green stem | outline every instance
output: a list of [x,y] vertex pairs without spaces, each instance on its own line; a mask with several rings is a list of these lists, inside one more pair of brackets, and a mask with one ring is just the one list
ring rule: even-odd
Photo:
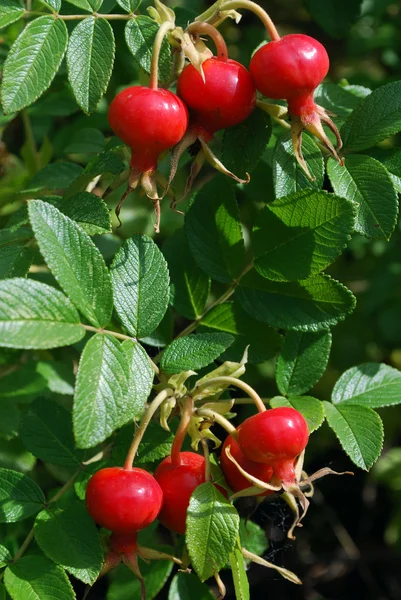
[[127,455],[124,466],[124,469],[128,470],[132,469],[134,460],[140,443],[149,424],[152,418],[160,406],[167,398],[172,396],[175,392],[171,389],[165,389],[156,396],[145,413],[137,430],[130,448]]
[[171,21],[166,21],[160,25],[159,29],[154,40],[152,56],[150,71],[150,76],[149,87],[154,90],[158,90],[158,69],[159,59],[162,43],[166,34],[171,30],[175,29],[175,25]]
[[259,412],[264,412],[266,409],[264,402],[253,388],[241,380],[237,379],[233,377],[227,377],[223,376],[210,379],[199,385],[195,390],[200,390],[206,387],[210,387],[214,385],[220,385],[220,384],[233,386],[237,387],[245,392],[252,399],[256,406]]
[[25,539],[20,548],[13,558],[12,562],[16,562],[19,558],[21,558],[29,546],[34,537],[34,528],[32,528]]
[[211,474],[210,457],[209,448],[207,442],[208,441],[204,438],[201,439],[202,448],[205,460],[205,482],[210,482],[211,480]]
[[192,35],[196,35],[197,36],[203,34],[208,35],[213,41],[216,47],[216,52],[218,59],[227,62],[228,56],[227,46],[223,36],[221,34],[214,26],[208,23],[204,22],[194,22],[188,26],[186,31]]
[[35,173],[40,170],[40,161],[35,140],[34,137],[30,119],[26,111],[25,110],[21,112],[21,114],[24,128],[25,136],[28,147],[33,159],[35,168]]
[[183,442],[188,431],[190,423],[194,408],[194,403],[192,397],[186,396],[180,422],[175,435],[171,450],[171,461],[173,466],[179,466],[181,463],[180,455]]
[[[227,419],[218,413],[210,409],[202,408],[196,411],[196,415],[200,417],[204,417],[212,420],[219,424],[223,428],[231,435],[236,439],[237,435],[235,426],[230,423]],[[210,380],[213,381],[215,380]]]

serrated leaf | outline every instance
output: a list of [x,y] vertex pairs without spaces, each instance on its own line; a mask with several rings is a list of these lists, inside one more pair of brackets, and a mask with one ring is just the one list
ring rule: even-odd
[[41,349],[53,348],[70,345],[80,340],[85,335],[85,331],[80,324],[79,316],[74,306],[64,294],[50,286],[29,279],[15,278],[0,281],[0,346],[12,348]]
[[89,515],[83,502],[75,502],[64,509],[60,509],[53,506],[39,513],[35,521],[35,539],[39,546],[46,556],[65,569],[75,577],[85,583],[92,585],[98,577],[103,563],[103,552],[98,531],[94,522]]
[[227,302],[216,306],[210,310],[200,322],[200,326],[206,326],[207,328],[226,332],[236,336],[233,343],[225,353],[224,358],[227,360],[241,360],[246,347],[249,346],[249,352],[248,359],[250,363],[259,363],[269,359],[276,355],[282,343],[282,337],[271,328],[253,319],[235,302]]
[[314,181],[311,181],[300,166],[295,157],[291,134],[285,133],[279,137],[273,151],[272,160],[273,180],[276,198],[284,197],[304,189],[322,189],[324,178],[324,163],[321,151],[313,140],[309,135],[304,134],[302,138],[302,152]]
[[230,563],[232,574],[235,592],[236,600],[250,600],[250,594],[249,583],[245,567],[245,562],[241,550],[241,549],[238,545],[230,555]]
[[105,202],[96,195],[88,192],[81,192],[69,198],[59,209],[67,216],[78,223],[83,230],[89,235],[94,235],[103,234],[111,232],[111,219],[109,210]]
[[171,288],[170,301],[172,306],[182,315],[189,319],[195,319],[201,315],[204,310],[208,298],[210,287],[210,279],[199,267],[191,255],[184,229],[179,229],[173,236],[169,238],[163,249],[163,253],[168,263],[171,282]]
[[93,17],[89,17],[81,21],[74,29],[70,37],[67,53],[68,76],[77,102],[84,112],[88,114],[95,110],[107,88],[113,68],[115,49],[115,43],[113,31],[107,20]]
[[141,0],[117,0],[117,4],[119,4],[122,8],[128,12],[134,12],[139,6],[141,2]]
[[2,103],[5,113],[18,111],[35,101],[50,85],[60,65],[67,47],[68,35],[65,23],[60,19],[55,19],[51,16],[43,16],[34,19],[26,26],[12,46],[4,63],[3,80],[1,90]]
[[73,412],[74,431],[77,447],[82,448],[90,448],[103,441],[115,430],[131,420],[135,415],[128,396],[129,367],[127,361],[126,355],[120,343],[114,338],[108,335],[97,334],[89,340],[84,349],[80,361],[77,376]]
[[66,1],[75,6],[82,9],[90,12],[94,12],[96,11],[101,7],[103,0],[66,0]]
[[166,373],[179,373],[183,371],[200,369],[207,366],[215,360],[233,343],[234,339],[231,335],[224,333],[205,333],[203,334],[192,334],[175,340],[167,347],[163,353],[160,365],[162,370]]
[[27,402],[35,397],[40,393],[46,389],[46,381],[42,375],[38,372],[36,363],[28,362],[28,363],[13,371],[1,377],[0,398],[7,398],[22,402]]
[[[352,93],[351,89],[332,83],[323,83],[315,90],[314,99],[317,104],[324,107],[328,111],[332,112],[339,118],[343,120],[358,106],[364,96],[362,96]],[[366,96],[371,92],[366,87]]]
[[41,460],[54,464],[79,468],[83,456],[82,452],[76,450],[72,430],[72,417],[68,411],[54,402],[39,397],[22,416],[20,423],[19,434],[26,449]]
[[104,149],[105,143],[105,139],[103,134],[100,130],[92,128],[84,128],[77,131],[64,149],[64,153],[77,154],[98,153]]
[[168,600],[214,600],[215,597],[207,585],[201,582],[195,574],[182,572],[175,575],[170,586],[168,596]]
[[5,583],[7,591],[14,600],[75,600],[75,594],[72,587],[63,569],[45,557],[40,555],[24,556],[7,568],[5,574]]
[[233,505],[210,483],[206,483],[197,487],[192,494],[187,512],[186,527],[186,543],[193,567],[200,579],[204,581],[220,570],[228,562],[229,557],[235,546],[239,530],[239,516]]
[[59,12],[61,5],[62,0],[40,0],[41,3],[47,6],[57,12]]
[[341,38],[345,37],[353,23],[357,20],[360,15],[363,0],[324,0],[324,3],[319,0],[305,0],[306,5],[314,20],[330,35],[334,38]]
[[387,170],[395,188],[398,193],[401,194],[401,148],[374,148],[369,151],[369,156],[375,159],[383,165]]
[[4,546],[0,544],[0,567],[4,567],[7,563],[8,562],[12,560],[12,556],[8,549]]
[[33,256],[29,249],[23,245],[17,244],[15,245],[4,246],[0,248],[0,279],[4,279],[14,277],[22,277],[26,276],[28,272],[33,259]]
[[38,191],[46,188],[50,190],[55,190],[64,189],[68,187],[74,179],[78,177],[83,173],[83,167],[75,163],[64,161],[60,161],[48,165],[36,174],[29,182],[27,190],[32,191]]
[[56,394],[67,395],[73,395],[74,391],[74,377],[72,369],[72,363],[70,366],[64,362],[48,361],[38,361],[36,365],[36,371],[46,382],[49,389]]
[[253,230],[253,242],[255,259],[255,268],[262,276],[275,281],[289,281],[302,280],[321,271],[334,261],[346,246],[353,230],[355,215],[355,206],[349,201],[324,192],[306,190],[283,198],[276,199],[274,203],[265,207],[259,214]]
[[227,168],[238,176],[243,177],[247,173],[251,173],[257,165],[263,154],[271,137],[272,130],[271,119],[264,111],[255,109],[247,119],[238,125],[225,130],[223,139],[222,154],[222,162]]
[[330,331],[323,330],[315,333],[308,333],[293,331],[287,333],[284,342],[277,360],[276,371],[276,380],[278,388],[281,394],[286,395],[300,395],[306,392],[314,386],[323,374],[327,366],[331,348],[332,338]]
[[354,230],[368,237],[383,239],[389,239],[395,227],[398,214],[398,201],[396,192],[388,172],[378,161],[368,156],[358,155],[347,155],[344,167],[340,166],[335,160],[330,158],[327,165],[327,169],[330,180],[336,194],[359,204]]
[[115,256],[111,268],[111,273],[114,296],[114,304],[120,320],[131,335],[141,338],[148,336],[156,329],[165,315],[169,302],[169,276],[167,264],[161,252],[152,239],[144,235],[137,234],[125,242]]
[[333,404],[337,405],[341,403],[363,405],[372,408],[376,408],[395,405],[401,403],[401,372],[385,364],[373,363],[365,363],[348,370],[341,376],[334,387],[332,395],[332,400]]
[[[142,15],[128,21],[125,28],[125,38],[127,45],[135,60],[138,64],[146,73],[150,73],[151,62],[154,40],[160,26],[150,17]],[[171,55],[170,46],[165,35],[161,46],[158,71],[159,82],[165,82],[170,78],[171,68]]]
[[35,482],[24,474],[12,470],[0,468],[0,523],[11,523],[23,520],[36,513],[42,509],[45,499],[43,492]]
[[64,215],[56,208],[51,205],[40,200],[31,200],[28,207],[31,224],[38,242],[40,250],[52,272],[63,289],[77,307],[95,327],[105,327],[110,320],[113,306],[111,279],[102,255],[90,238],[74,221]]
[[22,17],[24,13],[24,9],[21,4],[20,0],[3,0],[0,9],[0,29],[5,27],[18,20]]
[[143,347],[138,343],[131,342],[129,339],[123,342],[122,347],[125,353],[129,367],[128,396],[130,400],[132,411],[135,416],[141,416],[144,406],[152,390],[154,376],[154,372],[151,366],[149,358]]
[[352,461],[360,468],[365,470],[369,470],[375,462],[381,453],[383,442],[383,424],[378,414],[370,408],[363,406],[356,406],[345,404],[335,405],[325,401],[323,403],[328,424],[335,433],[341,445]]
[[247,519],[241,518],[240,522],[239,533],[241,546],[246,548],[249,551],[259,556],[263,555],[269,546],[265,531],[257,524]]
[[341,321],[354,310],[356,301],[350,290],[337,281],[324,274],[314,275],[302,281],[286,283],[272,282],[263,278],[253,270],[242,279],[236,295],[242,308],[252,317],[271,326],[288,330],[317,332]]
[[214,279],[223,283],[230,283],[240,275],[243,269],[245,260],[245,252],[239,213],[233,185],[222,176],[217,176],[210,182],[203,186],[196,196],[194,201],[185,217],[185,229],[189,245],[193,255],[200,268]]
[[380,87],[375,90],[364,99],[346,121],[341,130],[341,134],[344,146],[349,151],[360,151],[373,146],[379,142],[393,135],[401,130],[401,81],[396,81]]
[[278,397],[271,399],[270,404],[272,408],[281,407],[293,407],[303,415],[308,425],[309,433],[316,431],[322,424],[325,418],[325,412],[323,404],[320,400],[310,396],[294,396],[287,399],[286,398]]
[[[173,441],[174,441],[174,433],[171,431],[167,431],[161,427],[159,423],[152,421],[147,428],[143,438],[139,446],[137,455],[135,459],[135,464],[140,465],[146,465],[150,463],[154,463],[161,460],[170,454]],[[132,424],[124,427],[117,433],[113,446],[112,457],[113,461],[118,464],[123,463],[132,442],[136,427]]]

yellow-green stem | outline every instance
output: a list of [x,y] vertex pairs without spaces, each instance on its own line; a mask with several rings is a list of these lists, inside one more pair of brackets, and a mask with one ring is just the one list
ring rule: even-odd
[[230,423],[227,419],[218,413],[210,409],[202,408],[196,411],[197,416],[207,418],[212,420],[216,422],[223,428],[231,435],[236,439],[237,435],[235,426]]
[[216,47],[216,54],[218,59],[226,62],[228,59],[228,54],[226,42],[220,32],[212,25],[208,23],[204,22],[194,22],[188,26],[186,31],[192,35],[199,35],[204,34],[209,36],[213,41]]
[[180,456],[182,445],[189,428],[190,423],[194,408],[194,403],[192,397],[187,396],[184,401],[184,405],[179,426],[176,432],[172,446],[171,451],[171,461],[174,466],[179,466],[181,463]]
[[276,41],[280,40],[280,36],[272,20],[265,10],[256,3],[249,0],[231,0],[223,4],[222,10],[230,10],[245,9],[249,10],[255,14],[262,22],[265,26],[267,30],[272,41]]
[[233,377],[227,377],[223,376],[210,379],[206,381],[202,384],[197,387],[197,390],[200,390],[204,387],[210,387],[214,385],[221,385],[219,384],[234,386],[242,390],[252,399],[256,406],[259,412],[264,412],[266,409],[264,402],[254,389],[250,386],[244,382],[240,380]]
[[149,86],[151,89],[158,90],[158,71],[159,59],[162,43],[166,34],[175,28],[174,24],[168,21],[166,21],[160,25],[159,29],[154,40],[152,56],[150,71],[150,77]]

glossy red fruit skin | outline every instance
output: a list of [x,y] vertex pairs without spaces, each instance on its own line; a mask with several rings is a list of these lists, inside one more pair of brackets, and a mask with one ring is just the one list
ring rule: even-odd
[[233,126],[240,123],[250,115],[255,105],[256,99],[256,88],[249,71],[242,65],[236,61],[229,59],[225,61],[212,57],[204,62],[202,66],[205,77],[205,83],[193,65],[186,66],[179,77],[177,84],[177,93],[183,100],[189,109],[191,117],[191,123],[205,128],[210,135],[218,130]]
[[142,86],[132,86],[117,94],[109,106],[108,118],[111,129],[132,151],[131,166],[138,172],[152,171],[156,169],[159,155],[177,144],[185,134],[188,124],[188,111],[182,100],[171,91],[164,89],[153,89]]
[[253,461],[270,464],[274,467],[275,463],[293,461],[306,447],[309,435],[307,423],[301,413],[290,407],[280,407],[261,412],[245,420],[238,428],[238,443],[245,456]]
[[159,484],[163,492],[163,505],[159,517],[160,522],[169,529],[180,534],[185,534],[186,528],[186,516],[190,498],[195,488],[205,482],[205,461],[204,457],[192,452],[180,452],[181,464],[176,466],[172,464],[171,456],[164,459],[157,468],[154,474],[155,479]]
[[[230,460],[226,454],[225,449],[230,445],[230,453],[242,468],[250,474],[266,483],[269,483],[273,474],[273,469],[269,464],[255,462],[248,459],[241,450],[237,442],[233,439],[231,435],[228,435],[223,445],[220,457],[220,464],[226,480],[228,484],[234,492],[238,492],[244,489],[251,487],[253,484],[246,479],[240,472],[234,463]],[[262,496],[272,495],[273,491],[268,490],[257,495]]]
[[94,474],[89,481],[86,491],[86,505],[89,513],[96,523],[114,532],[127,534],[136,532],[148,526],[158,517],[163,501],[163,494],[159,485],[152,475],[142,469],[134,468],[129,470],[119,467],[112,467],[103,469]]
[[259,48],[250,61],[250,71],[258,90],[264,95],[270,98],[288,100],[290,112],[295,115],[301,116],[306,111],[315,106],[313,100],[313,92],[327,74],[329,67],[329,58],[326,50],[323,45],[312,37],[302,34],[289,34],[276,41],[272,41]]

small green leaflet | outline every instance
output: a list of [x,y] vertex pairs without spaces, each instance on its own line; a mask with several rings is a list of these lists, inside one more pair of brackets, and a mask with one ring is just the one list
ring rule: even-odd
[[126,355],[120,343],[114,338],[108,335],[97,334],[88,341],[82,353],[78,370],[74,400],[73,415],[74,431],[76,443],[79,448],[90,448],[103,441],[115,430],[135,417],[135,409],[131,404],[128,394],[129,368]]
[[79,177],[83,173],[83,168],[79,165],[75,163],[64,161],[59,161],[48,165],[36,174],[30,181],[27,188],[30,191],[38,191],[47,188],[51,190],[57,190],[67,188],[75,178]]
[[220,570],[229,561],[230,555],[234,549],[237,541],[239,529],[239,516],[234,506],[210,483],[206,483],[197,487],[191,497],[187,513],[187,520],[186,541],[192,564],[199,578],[204,581]]
[[401,191],[401,148],[381,148],[377,147],[369,150],[369,155],[383,165],[387,170],[396,190],[400,195]]
[[43,492],[33,480],[21,473],[12,470],[0,468],[0,523],[11,523],[20,521],[36,513],[42,509],[45,499]]
[[36,517],[35,526],[35,539],[42,551],[57,564],[61,566],[74,576],[85,583],[93,585],[99,575],[104,559],[103,552],[97,527],[89,515],[84,503],[75,501],[64,509],[59,509],[54,505],[43,511]]
[[362,0],[323,0],[305,0],[306,5],[312,17],[328,34],[334,38],[342,38],[346,36],[351,26],[358,18],[361,12]]
[[138,343],[131,342],[129,339],[122,343],[122,347],[125,352],[129,368],[128,395],[132,410],[135,416],[141,416],[144,406],[151,392],[154,378],[154,372],[151,366],[149,358],[143,347]]
[[247,519],[241,518],[239,532],[241,546],[247,550],[259,556],[262,556],[268,548],[269,544],[264,530],[254,522]]
[[[129,20],[125,28],[125,38],[127,45],[135,60],[138,64],[146,73],[150,74],[151,60],[154,40],[160,26],[150,17],[141,15],[134,19]],[[171,54],[170,47],[166,35],[162,42],[160,54],[158,74],[160,82],[165,82],[169,79],[171,71]]]
[[115,256],[111,268],[111,273],[114,296],[114,304],[118,315],[122,323],[131,335],[141,338],[148,336],[156,329],[165,315],[169,302],[169,276],[167,264],[161,252],[152,239],[144,235],[138,234],[125,241]]
[[16,244],[7,246],[0,247],[0,279],[4,279],[14,277],[26,277],[33,259],[33,256],[29,249],[22,245]]
[[340,133],[346,150],[351,151],[360,151],[371,147],[375,145],[379,142],[393,135],[401,130],[401,81],[397,81],[385,85],[375,90],[363,100],[349,117],[343,126]]
[[89,154],[101,152],[105,146],[105,139],[103,134],[100,130],[92,128],[83,128],[76,131],[64,149],[64,152],[68,154]]
[[283,346],[277,359],[276,376],[277,385],[282,395],[299,395],[308,391],[320,378],[323,374],[326,368],[331,348],[332,338],[330,330],[308,333],[304,332],[290,331],[286,334]]
[[19,0],[3,0],[0,9],[0,29],[5,27],[16,21],[21,18],[24,13],[24,8]]
[[3,80],[1,90],[2,103],[5,113],[15,112],[34,102],[49,86],[55,75],[60,65],[66,50],[68,37],[66,25],[61,19],[55,19],[51,16],[42,16],[33,20],[26,26],[12,46],[4,63]]
[[235,296],[244,310],[252,317],[271,326],[287,330],[304,331],[318,331],[329,327],[341,321],[354,310],[356,301],[350,290],[335,280],[324,274],[318,274],[302,281],[286,283],[268,281],[252,271],[243,278]]
[[359,205],[355,223],[355,230],[364,236],[389,240],[396,224],[398,213],[398,199],[393,183],[387,170],[380,162],[368,156],[360,155],[347,155],[344,166],[340,166],[334,159],[330,158],[327,165],[327,169],[330,180],[336,194],[354,202]]
[[134,12],[139,6],[141,2],[141,0],[117,0],[117,4],[119,4],[122,8],[128,12]]
[[105,234],[111,232],[111,221],[109,209],[104,201],[95,194],[87,192],[81,192],[69,198],[67,202],[62,203],[59,207],[62,212],[67,216],[78,223],[79,226],[89,235]]
[[95,110],[107,88],[112,73],[115,51],[115,43],[113,31],[107,20],[90,17],[83,20],[76,26],[71,35],[67,53],[68,76],[77,102],[84,112],[88,114]]
[[325,413],[323,403],[319,400],[310,396],[295,396],[287,399],[278,396],[273,398],[270,402],[271,408],[282,407],[293,407],[303,415],[308,425],[309,433],[316,431],[322,424],[325,418]]
[[381,453],[383,442],[383,424],[378,414],[370,408],[359,405],[354,405],[342,404],[335,406],[328,402],[324,401],[323,403],[328,424],[335,433],[340,443],[345,451],[354,463],[360,468],[366,470],[370,469]]
[[298,163],[295,157],[291,136],[289,133],[284,133],[277,141],[273,151],[272,159],[273,179],[276,198],[284,197],[304,189],[321,189],[323,185],[324,175],[324,163],[322,153],[316,144],[310,136],[304,133],[302,139],[302,152],[311,174],[314,178],[314,182],[310,180]]
[[12,560],[12,556],[8,549],[4,546],[0,545],[0,568],[6,566],[7,562],[11,561]]
[[[152,421],[147,428],[144,437],[139,446],[137,455],[135,461],[136,465],[146,464],[158,462],[170,454],[173,441],[174,441],[174,433],[171,431],[167,431],[161,427],[159,423]],[[115,464],[119,464],[123,463],[130,448],[135,430],[134,424],[129,424],[118,431],[114,439],[112,454],[112,459]]]
[[344,404],[348,405],[355,404],[366,406],[372,408],[377,408],[395,405],[401,403],[401,372],[385,364],[373,363],[365,363],[347,370],[337,382],[333,390],[332,397],[332,401],[334,405]]
[[183,371],[199,369],[207,366],[215,360],[233,343],[234,339],[231,335],[224,333],[205,333],[201,334],[194,334],[179,338],[173,341],[166,349],[163,353],[160,365],[163,372],[171,374],[178,373]]
[[275,281],[289,281],[302,280],[321,271],[334,261],[345,247],[352,234],[356,210],[352,202],[325,192],[305,190],[283,198],[277,198],[274,203],[265,207],[259,214],[253,230],[253,242],[255,259],[255,268],[262,276]]
[[63,569],[44,556],[40,555],[28,555],[21,558],[6,569],[4,581],[7,591],[14,600],[40,599],[41,600],[75,600],[75,594],[68,578]]
[[48,203],[38,200],[31,200],[28,207],[31,224],[38,242],[40,250],[53,274],[65,292],[89,321],[96,327],[105,327],[110,320],[113,306],[111,282],[110,276],[103,258],[100,252],[87,234],[73,221],[62,214],[59,210]]
[[233,186],[223,175],[217,175],[213,180],[202,187],[201,191],[197,193],[194,201],[185,218],[185,230],[191,251],[200,268],[217,281],[224,283],[230,283],[242,273],[245,261],[245,251],[238,207]]
[[44,349],[70,345],[80,340],[85,335],[85,331],[80,324],[79,316],[74,306],[64,294],[52,287],[32,280],[19,278],[0,281],[0,346],[13,348]]
[[175,575],[171,583],[168,596],[168,600],[216,600],[214,595],[206,584],[202,583],[196,575],[192,573],[187,573],[181,572]]
[[93,12],[98,10],[101,7],[103,0],[65,0],[68,2],[80,8],[89,12]]
[[[327,110],[336,114],[342,120],[346,119],[349,114],[357,107],[361,100],[361,96],[352,92],[353,87],[343,87],[339,85],[331,83],[323,83],[315,90],[314,99],[316,103],[322,106]],[[370,90],[366,88],[360,88],[366,91],[365,95],[369,94]]]

